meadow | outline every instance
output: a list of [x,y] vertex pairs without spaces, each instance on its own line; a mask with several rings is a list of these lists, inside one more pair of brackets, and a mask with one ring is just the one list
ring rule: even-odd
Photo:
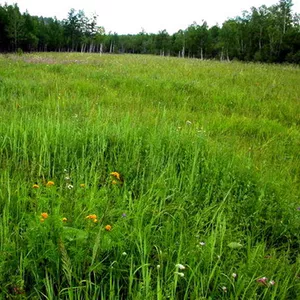
[[299,197],[300,151],[300,70],[297,66],[208,61],[151,56],[56,53],[36,53],[38,54],[0,55],[0,299],[269,299],[300,299],[300,201]]

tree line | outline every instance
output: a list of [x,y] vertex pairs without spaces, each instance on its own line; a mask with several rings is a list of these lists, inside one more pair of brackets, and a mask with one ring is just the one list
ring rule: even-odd
[[210,28],[204,20],[199,25],[195,22],[186,28],[171,35],[165,30],[160,31],[156,34],[143,31],[137,34],[130,34],[122,35],[110,32],[106,33],[104,27],[97,26],[97,14],[87,18],[83,10],[76,11],[74,8],[70,10],[66,19],[62,20],[51,18],[32,16],[27,12],[21,13],[17,4],[11,5],[0,5],[0,52],[6,52],[23,51],[27,52],[40,51],[56,51],[128,53],[166,55],[195,58],[229,60],[236,59],[244,61],[280,62],[300,63],[300,15],[292,11],[292,0],[281,0],[276,4],[269,7],[264,5],[257,8],[253,7],[248,11],[244,11],[241,16],[229,19],[220,26],[216,25]]

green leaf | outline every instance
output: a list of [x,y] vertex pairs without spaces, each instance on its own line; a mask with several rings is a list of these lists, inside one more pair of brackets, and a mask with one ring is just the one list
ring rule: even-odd
[[228,244],[228,248],[229,247],[233,249],[238,249],[243,247],[243,245],[237,242],[232,242]]
[[78,229],[70,227],[64,227],[64,236],[66,240],[70,241],[79,240],[83,240],[87,238],[88,234],[83,230]]

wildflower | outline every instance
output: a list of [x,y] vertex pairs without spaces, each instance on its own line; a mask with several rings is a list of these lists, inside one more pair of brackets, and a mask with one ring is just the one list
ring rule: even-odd
[[40,221],[42,223],[46,220],[43,218],[41,218]]
[[67,218],[65,217],[63,218],[62,219],[63,222],[67,222]]
[[205,242],[201,242],[199,243],[201,246],[205,246]]
[[262,284],[266,286],[267,284],[267,282],[268,278],[264,277],[257,279],[257,282]]
[[237,278],[237,274],[236,273],[232,273],[232,276],[234,279]]
[[105,228],[106,231],[111,231],[112,227],[111,225],[106,225]]
[[118,184],[117,183],[117,181],[113,180],[112,183],[114,185]]
[[224,291],[226,294],[227,290],[227,287],[226,286],[222,286],[223,293]]
[[73,189],[73,185],[69,184],[67,186],[68,189]]
[[159,270],[161,266],[159,265],[157,265],[157,269]]
[[41,217],[44,219],[47,219],[49,215],[47,214],[49,213],[43,212],[45,213],[41,213]]
[[119,180],[121,180],[120,175],[118,172],[112,172],[109,174]]
[[125,252],[123,252],[122,255],[125,256],[128,254]]
[[48,187],[55,185],[54,184],[54,182],[52,181],[48,181],[46,185]]
[[25,293],[24,289],[22,287],[18,286],[14,286],[13,289],[12,288],[14,294],[19,295],[24,295]]
[[187,120],[186,123],[187,125],[191,125],[193,123],[191,121]]
[[67,175],[65,178],[66,181],[69,181],[70,179],[69,175],[68,177]]
[[122,217],[124,218],[128,215],[126,213],[122,213]]
[[270,280],[269,283],[270,286],[274,286],[275,285],[275,281],[274,280]]
[[96,223],[98,222],[98,219],[93,219],[93,222]]
[[32,188],[37,189],[39,188],[39,185],[38,184],[34,184],[32,187]]
[[85,186],[85,184],[83,183],[79,185],[81,186],[79,187],[84,188]]
[[97,217],[96,214],[90,214],[92,215],[88,215],[86,218],[86,219],[90,219],[94,220],[98,218]]
[[181,277],[184,277],[184,273],[180,272],[175,272],[173,273]]
[[184,270],[185,268],[185,266],[181,264],[176,264],[176,266],[175,264],[176,268],[181,269],[179,270]]

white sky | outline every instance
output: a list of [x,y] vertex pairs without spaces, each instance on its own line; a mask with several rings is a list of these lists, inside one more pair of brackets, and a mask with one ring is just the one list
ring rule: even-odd
[[[170,35],[181,29],[185,29],[194,22],[201,24],[205,19],[210,27],[217,23],[220,25],[229,17],[241,16],[243,10],[250,10],[251,6],[258,7],[264,4],[270,6],[279,2],[279,0],[104,0],[52,0],[48,1],[38,0],[0,0],[0,4],[10,4],[17,3],[22,13],[28,9],[29,14],[34,15],[48,17],[52,17],[56,16],[59,20],[66,18],[68,11],[72,8],[77,10],[83,9],[88,17],[95,12],[98,14],[98,25],[104,26],[106,32],[112,31],[120,34],[133,33],[138,33],[143,29],[148,33],[156,33],[160,30],[166,29]],[[294,0],[293,11],[300,13],[300,0]]]

